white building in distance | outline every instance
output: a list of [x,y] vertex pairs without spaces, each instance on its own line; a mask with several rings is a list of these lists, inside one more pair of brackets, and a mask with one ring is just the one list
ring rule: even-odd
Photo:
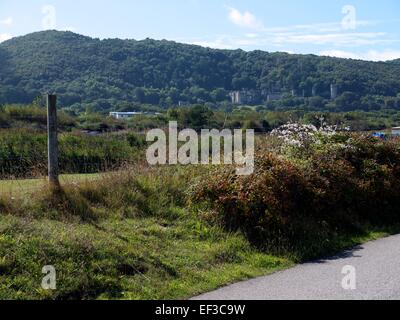
[[136,116],[143,115],[160,115],[160,113],[144,112],[110,112],[109,116],[113,117],[117,119],[125,119],[132,118]]

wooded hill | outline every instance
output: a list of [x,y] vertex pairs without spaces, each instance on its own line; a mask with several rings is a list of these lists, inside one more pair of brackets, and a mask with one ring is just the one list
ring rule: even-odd
[[[296,98],[309,97],[313,95],[330,100],[330,84],[337,84],[339,96],[343,101],[336,106],[336,111],[344,111],[358,108],[360,101],[369,101],[371,97],[396,97],[400,92],[400,60],[389,62],[372,62],[307,55],[292,55],[284,53],[271,53],[260,51],[247,52],[240,50],[217,50],[163,40],[159,41],[148,39],[140,41],[113,39],[99,40],[69,32],[46,31],[15,38],[0,44],[0,103],[29,103],[42,93],[47,91],[56,92],[60,97],[60,104],[80,110],[89,107],[93,110],[128,109],[134,103],[168,107],[180,104],[212,103],[216,105],[230,102],[229,92],[236,90],[245,90],[254,96],[253,104],[264,104],[268,94],[278,93],[287,98],[293,93]],[[325,108],[326,103],[315,101],[316,108]],[[397,100],[392,102],[394,107],[400,107]],[[305,103],[304,99],[297,103]],[[368,106],[363,109],[372,109]],[[347,103],[349,99],[354,101]]]

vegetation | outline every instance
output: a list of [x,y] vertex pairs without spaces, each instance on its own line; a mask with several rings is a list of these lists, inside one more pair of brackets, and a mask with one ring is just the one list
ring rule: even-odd
[[[60,161],[62,173],[93,173],[116,169],[144,157],[144,150],[147,145],[145,138],[146,131],[155,128],[167,128],[169,121],[177,121],[180,127],[199,130],[205,128],[253,129],[258,133],[266,133],[290,121],[296,121],[300,123],[311,123],[320,127],[322,117],[327,124],[350,128],[354,131],[384,130],[396,126],[400,123],[400,111],[389,110],[365,112],[359,111],[340,113],[293,111],[269,111],[262,108],[246,107],[237,107],[231,110],[214,110],[202,105],[196,105],[191,107],[171,108],[167,112],[157,115],[150,115],[144,114],[128,120],[118,120],[101,113],[87,113],[77,114],[60,110],[58,115],[60,148]],[[46,110],[37,100],[28,105],[4,105],[0,111],[0,178],[9,178],[13,177],[24,178],[39,177],[46,173],[47,161],[46,130]]]
[[314,127],[291,124],[273,133],[278,135],[274,152],[271,144],[267,148],[260,148],[257,154],[254,173],[249,176],[235,176],[235,168],[224,167],[214,170],[199,183],[193,190],[194,203],[204,202],[199,208],[207,208],[215,213],[211,218],[222,223],[230,231],[242,230],[251,242],[269,252],[291,256],[298,262],[329,252],[334,248],[335,239],[340,238],[347,234],[360,234],[371,227],[399,225],[400,221],[398,210],[400,195],[400,150],[398,141],[384,141],[355,134],[336,133],[331,130],[325,132]]
[[[36,179],[17,179],[0,180],[0,196],[4,196],[12,198],[18,198],[32,195],[42,190],[48,183],[47,179],[43,178]],[[66,185],[77,184],[89,181],[98,180],[100,174],[97,173],[93,174],[76,174],[60,175],[60,181],[61,185]]]
[[[197,46],[147,39],[142,41],[111,39],[104,40],[94,39],[69,32],[46,31],[12,39],[0,44],[1,77],[0,84],[0,103],[28,103],[47,90],[58,92],[62,106],[81,111],[94,111],[114,109],[122,110],[142,108],[149,110],[150,106],[169,107],[181,104],[187,105],[208,103],[213,106],[229,106],[229,91],[234,90],[245,90],[252,98],[251,104],[262,104],[273,110],[300,108],[311,110],[349,111],[361,109],[366,111],[387,108],[399,109],[400,77],[400,66],[397,62],[380,63],[305,55],[291,55],[284,53],[251,52],[207,49]],[[330,87],[332,83],[338,86],[339,97],[334,101],[330,101]],[[281,100],[267,102],[267,94],[278,92],[284,95]]]
[[[6,129],[11,128],[25,128],[40,129],[45,130],[47,125],[47,110],[44,108],[34,104],[30,104],[28,105],[10,105],[0,106],[0,128]],[[76,126],[76,119],[62,111],[58,112],[58,125],[61,130],[68,130],[71,128]]]
[[[143,151],[142,145],[138,144],[145,138],[137,137],[134,133],[119,134],[117,135],[109,134],[98,136],[92,136],[82,133],[77,132],[75,133],[64,133],[59,135],[59,149],[60,155],[59,160],[61,173],[93,173],[113,170],[139,159]],[[40,132],[29,129],[11,129],[7,130],[0,130],[0,178],[37,177],[43,176],[47,170],[47,137],[45,133]]]
[[[0,299],[182,299],[240,280],[273,272],[312,258],[321,257],[364,241],[398,231],[400,224],[400,141],[373,139],[368,131],[391,128],[400,124],[400,65],[398,60],[382,63],[280,53],[216,50],[166,41],[144,40],[93,39],[68,32],[46,31],[11,39],[0,44],[0,180],[0,196]],[[255,171],[251,176],[236,176],[232,166],[184,166],[150,167],[142,163],[146,147],[145,134],[151,128],[166,128],[169,121],[177,121],[181,128],[254,129],[258,134]],[[46,112],[41,94],[46,91],[57,91],[61,108],[58,114],[61,171],[63,175],[60,188],[49,188],[43,179],[26,179],[45,176],[47,165]],[[42,267],[46,265],[54,265],[57,272],[57,290],[41,290]],[[110,110],[149,112],[128,120],[116,120],[106,113]],[[229,94],[235,89],[250,97],[245,105],[232,105]],[[331,84],[337,85],[339,96],[332,100],[330,95]],[[268,94],[279,94],[279,100],[267,99]]]
[[[293,265],[296,260],[293,255],[287,254],[278,256],[253,246],[242,232],[227,231],[213,210],[198,207],[191,203],[191,192],[197,181],[208,178],[208,167],[176,167],[153,168],[141,167],[103,175],[92,181],[66,184],[59,190],[50,190],[45,187],[31,194],[29,198],[0,196],[0,299],[178,299],[187,298],[233,282],[273,272]],[[316,254],[329,249],[340,249],[387,234],[379,229],[364,231],[330,238],[331,242],[315,242],[312,247]],[[42,269],[46,264],[55,266],[57,274],[57,290],[41,290]],[[277,250],[283,245],[276,241]]]
[[[0,299],[91,299],[95,298],[142,299],[171,299],[186,298],[234,281],[275,271],[291,265],[291,260],[270,255],[256,251],[240,233],[227,233],[220,226],[206,223],[186,206],[186,191],[194,178],[202,173],[193,167],[179,168],[147,169],[142,167],[106,175],[93,182],[66,185],[59,191],[43,189],[32,195],[28,201],[14,200],[4,197],[0,201]],[[57,272],[57,290],[47,291],[40,289],[43,265],[54,265]]]
[[[0,298],[15,299],[183,299],[237,281],[287,268],[295,263],[330,254],[358,243],[399,231],[400,220],[397,209],[399,204],[400,150],[398,140],[384,141],[353,133],[335,131],[334,127],[324,125],[320,128],[310,125],[288,124],[273,131],[268,139],[258,137],[255,173],[247,177],[237,177],[231,167],[187,166],[149,167],[137,164],[119,171],[86,178],[78,176],[65,179],[61,188],[52,189],[33,181],[21,183],[35,186],[27,198],[25,192],[1,193],[0,198]],[[54,265],[57,272],[57,290],[46,291],[40,288],[42,276],[41,270],[44,265]],[[141,143],[135,138],[131,138],[131,144]]]

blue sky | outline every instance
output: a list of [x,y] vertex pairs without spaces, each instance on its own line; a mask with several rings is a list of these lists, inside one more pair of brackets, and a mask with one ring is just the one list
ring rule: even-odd
[[97,38],[117,38],[142,39],[146,38],[165,39],[217,48],[276,51],[283,51],[293,53],[307,53],[374,60],[387,60],[400,58],[400,0],[382,0],[378,1],[362,0],[303,0],[146,0],[83,0],[79,1],[55,0],[0,0],[0,41],[28,33],[47,29],[68,30]]

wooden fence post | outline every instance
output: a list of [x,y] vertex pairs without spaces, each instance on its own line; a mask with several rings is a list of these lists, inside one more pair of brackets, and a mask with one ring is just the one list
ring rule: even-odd
[[48,179],[50,184],[54,186],[59,186],[59,175],[58,150],[57,127],[57,108],[56,110],[57,95],[47,94],[47,116],[48,138]]

